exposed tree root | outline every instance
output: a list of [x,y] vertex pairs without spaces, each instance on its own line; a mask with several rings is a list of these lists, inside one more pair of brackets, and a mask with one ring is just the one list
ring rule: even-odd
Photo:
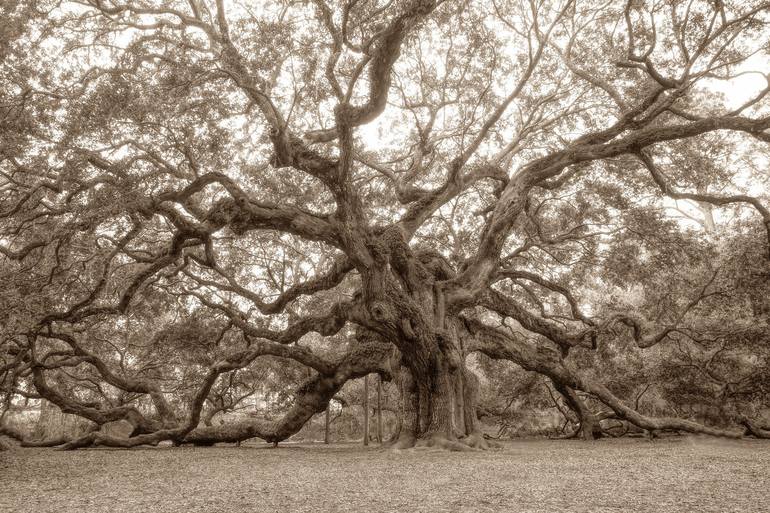
[[501,444],[492,440],[486,439],[481,431],[475,431],[475,432],[459,440],[464,444],[471,448],[481,450],[487,450],[495,448],[500,448]]
[[397,450],[414,448],[419,449],[424,449],[431,448],[452,451],[470,451],[487,450],[500,447],[499,443],[486,439],[480,431],[477,431],[463,438],[453,439],[442,433],[437,433],[417,438],[410,434],[402,434],[395,440],[389,442],[391,448]]
[[444,450],[461,452],[462,451],[473,451],[477,450],[467,445],[461,441],[449,439],[445,434],[434,434],[426,436],[427,437],[417,439],[414,448],[435,448]]

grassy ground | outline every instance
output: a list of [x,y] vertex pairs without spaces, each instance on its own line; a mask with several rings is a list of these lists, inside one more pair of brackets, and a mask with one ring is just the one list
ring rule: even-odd
[[397,452],[354,445],[288,445],[274,449],[264,446],[116,450],[98,449],[64,453],[47,449],[16,449],[0,453],[0,511],[17,513],[124,512],[350,512],[482,512],[486,511],[643,512],[751,512],[770,511],[770,442],[680,438],[651,441],[609,440],[592,443],[576,441],[514,441],[493,452],[452,453],[420,448]]

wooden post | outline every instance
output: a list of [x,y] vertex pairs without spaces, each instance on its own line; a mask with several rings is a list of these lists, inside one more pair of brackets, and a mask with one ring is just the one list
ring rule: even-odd
[[382,379],[381,375],[378,375],[377,390],[377,440],[379,444],[382,444],[383,439],[382,432],[382,416],[381,407],[382,385]]
[[330,410],[331,400],[327,405],[325,416],[325,424],[324,441],[325,445],[330,443]]
[[364,434],[363,445],[368,447],[369,441],[369,395],[368,378],[367,374],[364,378]]

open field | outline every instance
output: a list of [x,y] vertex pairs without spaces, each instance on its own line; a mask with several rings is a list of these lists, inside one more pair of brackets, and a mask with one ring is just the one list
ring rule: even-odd
[[471,453],[453,453],[430,450],[385,451],[375,446],[366,449],[356,445],[288,445],[274,449],[263,445],[235,447],[110,450],[102,449],[62,452],[43,449],[18,449],[0,453],[0,512],[68,513],[73,512],[232,512],[399,511],[436,512],[479,511],[662,512],[666,511],[751,512],[767,511],[770,507],[770,442],[679,438],[659,440],[609,440],[592,443],[576,441],[514,441],[497,450]]

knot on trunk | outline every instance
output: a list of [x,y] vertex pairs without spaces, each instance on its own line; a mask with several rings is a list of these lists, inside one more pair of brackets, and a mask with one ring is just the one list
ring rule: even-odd
[[386,302],[378,300],[376,300],[371,303],[368,310],[374,321],[382,323],[388,323],[397,317],[394,307]]

